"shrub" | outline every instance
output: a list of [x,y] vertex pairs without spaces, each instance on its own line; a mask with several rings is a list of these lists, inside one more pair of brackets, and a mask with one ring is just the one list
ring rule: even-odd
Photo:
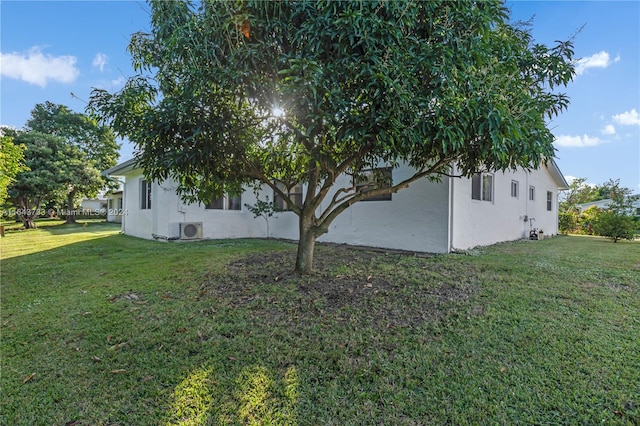
[[634,238],[635,224],[632,216],[611,210],[605,210],[599,212],[596,217],[593,228],[595,234],[609,238],[616,242],[621,239],[626,239],[631,240]]
[[559,213],[559,230],[562,234],[575,233],[577,228],[578,222],[578,214],[574,211],[567,211]]
[[602,210],[594,206],[587,209],[581,213],[578,219],[578,225],[577,233],[585,235],[594,235],[594,226],[598,216]]

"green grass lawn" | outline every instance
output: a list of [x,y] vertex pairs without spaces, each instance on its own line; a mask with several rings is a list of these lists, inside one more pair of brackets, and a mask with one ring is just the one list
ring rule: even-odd
[[166,244],[119,235],[119,226],[96,222],[74,225],[43,221],[39,229],[24,231],[10,225],[1,243],[1,369],[0,422],[5,425],[215,425],[219,424],[326,425],[536,424],[543,425],[640,424],[640,242],[617,242],[591,237],[567,237],[502,244],[455,255],[420,257],[319,245],[316,262],[323,269],[305,278],[290,274],[296,246],[273,240],[229,240]]

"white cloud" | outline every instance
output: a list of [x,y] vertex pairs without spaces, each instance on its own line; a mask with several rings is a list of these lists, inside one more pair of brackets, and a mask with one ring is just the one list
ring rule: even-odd
[[616,134],[616,130],[614,126],[611,124],[607,124],[601,131],[602,134],[607,135],[614,135]]
[[[568,184],[570,184],[575,180],[580,178],[573,176],[569,175],[565,175],[564,177]],[[599,185],[591,183],[584,181],[581,186],[585,186],[593,188],[595,188]]]
[[117,88],[122,87],[126,81],[126,78],[123,76],[121,76],[116,79],[112,80],[111,81],[110,83],[112,87]]
[[612,117],[615,122],[621,125],[636,125],[640,126],[640,117],[638,113],[634,108],[632,110],[624,112],[620,114],[615,115]]
[[569,175],[565,175],[564,177],[568,184],[571,184],[577,177]]
[[93,66],[98,68],[102,72],[104,69],[104,67],[107,63],[107,59],[108,59],[106,55],[102,53],[97,53],[94,58],[92,62]]
[[80,72],[75,65],[77,61],[76,57],[67,55],[59,56],[46,55],[42,53],[39,47],[34,47],[25,53],[0,53],[0,75],[24,81],[28,83],[37,85],[44,88],[50,80],[65,83],[71,83],[79,76]]
[[589,56],[582,58],[576,61],[576,68],[575,66],[576,75],[580,75],[586,72],[587,69],[592,68],[607,68],[611,63],[616,62],[620,61],[620,57],[621,56],[617,55],[613,62],[610,59],[609,53],[602,51]]
[[581,147],[596,146],[606,142],[596,137],[591,137],[585,134],[586,135],[580,136],[560,135],[556,137],[554,144],[557,146],[568,147]]

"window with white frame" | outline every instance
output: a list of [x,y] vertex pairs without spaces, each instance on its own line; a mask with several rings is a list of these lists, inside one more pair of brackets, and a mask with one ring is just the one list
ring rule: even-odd
[[[302,184],[297,184],[287,190],[286,186],[282,183],[278,181],[277,185],[281,190],[287,194],[296,207],[302,208],[303,200],[303,192]],[[274,205],[277,210],[286,211],[290,211],[291,209],[288,204],[286,200],[278,193],[274,190],[273,200],[274,198]]]
[[511,183],[511,197],[515,198],[519,198],[519,182],[515,180],[512,180]]
[[535,188],[534,186],[530,186],[529,189],[529,200],[534,201],[535,199]]
[[[390,188],[392,185],[392,169],[389,167],[382,168],[370,169],[364,170],[354,177],[356,189],[357,191],[361,191],[365,193],[371,190],[383,188]],[[387,193],[368,197],[363,199],[363,201],[387,201],[392,200],[392,193]]]
[[206,209],[231,210],[241,210],[241,195],[234,196],[227,194],[219,197],[215,197],[208,203],[205,206]]
[[151,209],[151,199],[152,187],[151,182],[149,182],[145,179],[140,179],[140,209],[144,210],[147,209]]
[[472,183],[472,199],[476,200],[487,201],[493,201],[493,175],[488,173],[476,173],[471,177]]
[[553,204],[552,202],[553,198],[553,194],[551,191],[547,191],[547,211],[552,211]]

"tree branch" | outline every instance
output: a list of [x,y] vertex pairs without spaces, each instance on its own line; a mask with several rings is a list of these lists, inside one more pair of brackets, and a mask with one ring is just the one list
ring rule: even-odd
[[318,220],[319,226],[326,230],[336,217],[349,207],[357,202],[370,197],[398,192],[401,189],[406,188],[412,183],[431,174],[438,173],[438,169],[452,161],[448,158],[442,158],[432,166],[426,169],[421,169],[409,178],[395,185],[385,188],[380,188],[369,191],[358,191],[350,197],[346,197],[332,205],[330,204],[321,215]]

